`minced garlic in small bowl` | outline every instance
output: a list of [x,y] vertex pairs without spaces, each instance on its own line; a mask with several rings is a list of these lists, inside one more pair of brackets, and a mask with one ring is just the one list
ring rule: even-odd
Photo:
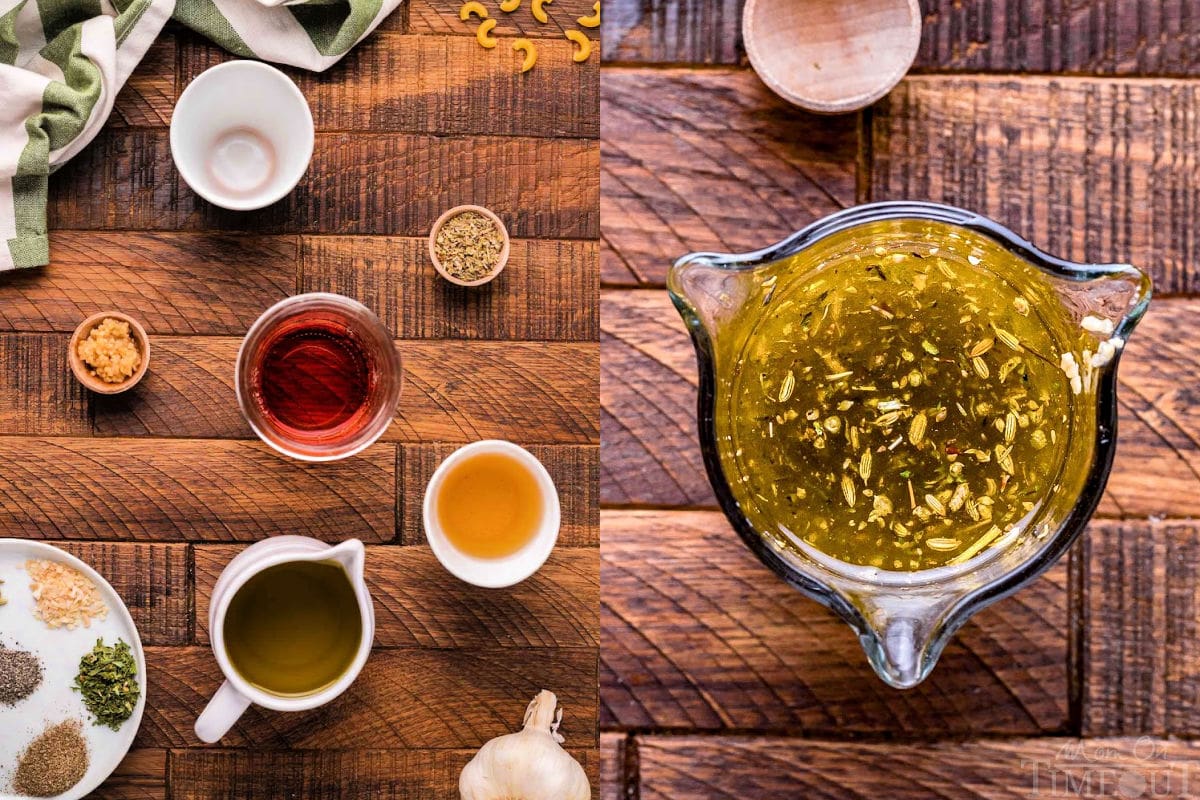
[[103,312],[91,316],[78,326],[70,341],[68,357],[73,373],[87,389],[104,394],[116,394],[127,390],[139,382],[147,370],[149,361],[148,338],[143,327],[134,319],[119,312]]

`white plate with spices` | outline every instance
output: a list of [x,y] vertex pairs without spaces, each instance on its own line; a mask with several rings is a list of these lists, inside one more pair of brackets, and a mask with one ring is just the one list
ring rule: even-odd
[[[85,562],[49,544],[26,540],[0,538],[0,595],[6,602],[0,606],[0,656],[5,650],[29,653],[41,663],[41,679],[33,690],[11,705],[3,700],[25,692],[30,683],[27,657],[19,657],[23,666],[0,673],[0,800],[23,800],[33,795],[16,791],[18,767],[36,739],[61,723],[76,721],[87,751],[87,766],[75,784],[57,794],[41,794],[61,800],[77,800],[92,791],[112,773],[130,749],[141,721],[146,698],[146,675],[144,654],[138,632],[126,606],[109,584]],[[115,729],[96,723],[84,701],[82,693],[74,689],[82,657],[92,652],[99,638],[109,647],[121,640],[127,643],[136,666],[138,698],[131,714]],[[62,609],[64,613],[86,614],[86,609],[104,605],[106,616],[91,618],[89,626],[52,628],[36,615],[39,605],[31,589],[32,576],[26,565],[31,561],[70,566],[95,587],[94,596],[86,589]],[[46,787],[46,772],[56,775],[79,770],[79,758],[61,757],[60,770],[40,759],[26,759],[22,780]],[[70,725],[51,740],[60,755],[71,749],[60,746]],[[79,581],[79,575],[66,571],[67,584]],[[48,604],[52,590],[43,591],[43,604]]]

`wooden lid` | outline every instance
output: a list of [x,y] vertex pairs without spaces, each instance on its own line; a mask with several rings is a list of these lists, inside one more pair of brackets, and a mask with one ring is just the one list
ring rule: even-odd
[[[147,371],[150,359],[149,340],[145,330],[139,322],[124,313],[113,311],[94,314],[85,319],[75,330],[68,343],[68,362],[74,375],[87,389],[100,394],[116,394],[126,391],[139,383]],[[102,321],[109,318],[129,323],[130,332],[142,356],[140,364],[134,374],[122,382],[114,384],[108,383],[93,375],[78,354],[78,344]]]
[[[504,268],[510,255],[510,238],[505,225],[497,215],[487,208],[476,205],[460,205],[447,210],[436,220],[429,235],[428,248],[431,260],[438,273],[448,281],[459,286],[472,287],[483,285],[493,280]],[[488,274],[474,281],[467,282],[453,276],[441,265],[436,252],[436,238],[443,224],[453,217],[468,211],[474,211],[490,219],[499,231],[502,239],[502,248],[496,264]]]
[[846,113],[864,108],[887,94],[907,73],[920,45],[922,18],[918,0],[747,0],[743,15],[743,36],[750,63],[767,86],[789,102],[813,112],[829,114]]

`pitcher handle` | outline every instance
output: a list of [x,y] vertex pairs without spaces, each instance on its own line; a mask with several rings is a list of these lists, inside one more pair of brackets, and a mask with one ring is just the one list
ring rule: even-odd
[[229,731],[251,704],[251,700],[238,691],[229,681],[225,681],[199,716],[194,727],[195,732],[200,740],[208,744],[216,743]]

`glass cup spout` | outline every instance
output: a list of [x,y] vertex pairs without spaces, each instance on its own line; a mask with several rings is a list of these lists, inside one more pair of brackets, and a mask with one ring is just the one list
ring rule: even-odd
[[[1077,264],[1050,256],[991,220],[954,207],[898,201],[859,206],[826,218],[767,248],[740,255],[697,253],[679,259],[668,274],[668,289],[691,334],[699,362],[698,426],[705,466],[718,501],[739,536],[767,566],[800,591],[834,611],[854,629],[873,669],[890,686],[910,689],[928,676],[950,638],[975,612],[1021,588],[1054,564],[1082,531],[1100,499],[1114,455],[1116,435],[1116,370],[1124,344],[1148,306],[1151,290],[1149,277],[1128,264]],[[903,424],[865,450],[881,464],[893,458],[892,447],[912,444],[912,457],[936,458],[940,471],[923,483],[899,470],[885,486],[883,468],[829,454],[850,437],[840,428],[854,411],[837,417],[832,405],[790,408],[784,400],[852,372],[835,364],[845,355],[846,327],[810,325],[814,306],[804,298],[836,296],[842,286],[875,295],[867,281],[888,281],[894,286],[946,280],[942,316],[895,316],[888,307],[862,305],[867,333],[858,335],[859,351],[873,353],[874,340],[904,324],[928,355],[907,353],[905,361],[929,357],[949,380],[937,388],[949,392],[977,372],[981,386],[991,389],[1016,373],[1014,391],[975,397],[1002,412],[958,410],[962,418],[984,423],[956,440],[943,432],[932,456],[925,426],[908,423],[918,410],[905,397],[902,376],[888,374],[887,409],[867,394],[878,387],[844,384],[837,401],[873,412],[859,420],[863,431],[903,406]],[[853,535],[867,548],[865,529],[890,538],[886,560],[871,552],[836,558],[820,546]],[[960,284],[972,271],[988,274],[1004,297],[1002,310],[982,309],[993,293],[961,301]],[[1049,436],[1054,444],[1044,451],[1035,483],[1029,462],[1011,464],[1015,440],[1041,453]],[[814,437],[831,449],[791,459],[781,493],[777,481],[785,455]],[[993,503],[1003,496],[1010,482],[1030,486],[992,525]],[[809,352],[821,352],[829,368],[792,375]],[[796,490],[797,480],[827,470],[828,481],[808,495]],[[948,553],[902,563],[898,551],[909,545]],[[961,307],[980,331],[967,340],[953,331]],[[944,532],[912,537],[913,518],[893,511],[901,509]],[[775,346],[785,340],[790,350],[781,370],[767,371]],[[921,340],[938,323],[954,353]],[[1027,326],[1028,338],[1018,338],[1000,319]],[[938,395],[919,412],[955,406]],[[1056,415],[1052,433],[1043,431],[1042,415]],[[778,338],[801,325],[803,335]],[[744,442],[760,449],[743,454]]]
[[923,681],[936,663],[948,638],[936,635],[951,603],[893,595],[871,597],[863,611],[864,629],[859,632],[860,642],[874,671],[887,683],[896,688],[910,688]]

